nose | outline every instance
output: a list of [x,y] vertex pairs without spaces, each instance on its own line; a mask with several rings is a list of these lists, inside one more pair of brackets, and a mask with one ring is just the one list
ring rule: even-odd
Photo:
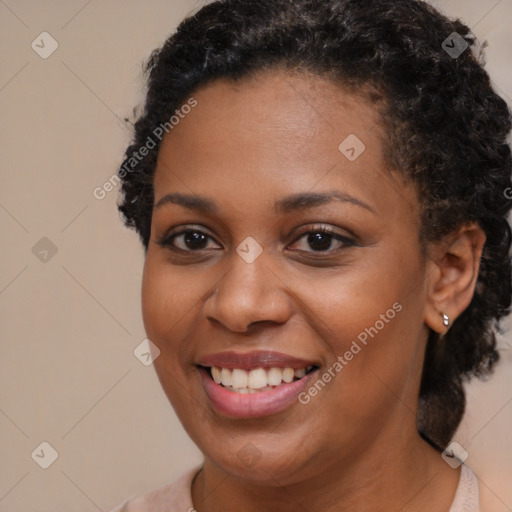
[[250,331],[255,323],[284,324],[289,318],[292,311],[287,283],[270,267],[264,251],[255,261],[248,263],[235,253],[230,268],[217,283],[217,288],[206,300],[204,304],[204,313],[206,318],[218,322],[231,331],[241,333]]

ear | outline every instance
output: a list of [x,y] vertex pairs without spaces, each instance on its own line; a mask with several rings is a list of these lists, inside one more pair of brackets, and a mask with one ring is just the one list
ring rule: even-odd
[[[429,247],[427,269],[427,299],[425,307],[424,321],[434,332],[445,333],[454,321],[469,305],[473,297],[479,270],[481,257],[486,238],[485,232],[475,223],[461,227],[455,232]],[[443,314],[448,317],[449,326],[443,325]]]

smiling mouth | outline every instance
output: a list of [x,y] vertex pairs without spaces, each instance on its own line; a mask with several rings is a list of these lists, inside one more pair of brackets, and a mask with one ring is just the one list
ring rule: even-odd
[[249,370],[238,368],[231,369],[214,366],[210,367],[203,367],[212,380],[217,384],[230,391],[241,394],[256,393],[273,390],[285,384],[300,380],[318,368],[314,364],[307,367],[295,369],[288,367],[257,368]]

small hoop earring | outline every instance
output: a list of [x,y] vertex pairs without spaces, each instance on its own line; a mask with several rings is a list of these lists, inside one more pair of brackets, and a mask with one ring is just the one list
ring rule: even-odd
[[443,324],[445,327],[449,326],[449,317],[445,314],[444,313],[442,314],[443,318]]

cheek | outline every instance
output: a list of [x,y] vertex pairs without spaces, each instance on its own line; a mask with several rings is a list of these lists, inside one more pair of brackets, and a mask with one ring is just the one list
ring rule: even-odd
[[169,318],[169,312],[175,311],[172,302],[173,294],[169,292],[171,283],[160,278],[160,274],[148,255],[145,263],[142,281],[141,300],[142,298],[142,312],[143,320],[146,332],[149,338],[156,342],[160,336],[164,326],[164,317]]
[[[393,305],[398,302],[402,304],[404,300],[405,281],[409,280],[409,273],[406,268],[398,280],[392,269],[386,267],[385,261],[377,256],[378,261],[347,267],[329,275],[306,281],[302,278],[301,291],[301,303],[305,305],[311,319],[321,331],[320,336],[331,340],[332,345],[337,345],[338,353],[345,348],[347,343],[356,338],[361,333],[363,339],[365,330],[377,324],[377,330],[388,330],[388,326],[396,321],[398,305],[393,310]],[[298,275],[294,283],[301,283]]]
[[186,270],[174,267],[162,260],[163,258],[158,255],[153,255],[148,251],[144,266],[141,294],[142,306],[142,314],[147,334],[153,333],[156,338],[160,338],[166,333],[170,336],[174,327],[188,314],[193,314],[193,307],[199,305],[201,295],[205,293],[201,281],[194,277],[192,267]]
[[[360,415],[360,421],[367,421],[375,411],[397,402],[396,396],[410,396],[411,404],[415,401],[415,391],[421,371],[423,343],[422,312],[425,299],[423,286],[421,286],[421,264],[419,259],[403,257],[399,258],[394,255],[388,260],[381,257],[378,262],[373,262],[364,270],[338,282],[338,293],[333,290],[317,310],[323,312],[321,318],[324,324],[330,327],[329,342],[332,359],[329,368],[337,359],[339,364],[334,368],[336,393],[325,399],[344,404],[346,414]],[[334,280],[331,286],[337,286]]]
[[[426,298],[423,282],[424,273],[421,259],[415,247],[397,249],[393,243],[386,246],[364,249],[366,254],[359,253],[357,262],[315,281],[311,280],[303,287],[304,302],[314,307],[312,318],[317,316],[333,346],[336,350],[337,355],[349,349],[351,342],[358,339],[363,342],[369,340],[391,338],[389,345],[404,344],[401,340],[409,339],[414,336],[421,330],[422,324],[421,316]],[[374,342],[375,348],[391,349],[380,340],[378,346]]]
[[184,424],[189,414],[190,396],[193,396],[194,388],[189,386],[189,377],[195,373],[191,366],[183,364],[187,359],[188,344],[181,342],[187,338],[192,323],[187,321],[188,315],[195,315],[194,306],[199,306],[199,299],[201,292],[198,288],[198,283],[188,276],[183,276],[177,268],[172,269],[170,265],[148,251],[143,271],[141,297],[143,321],[147,337],[159,348],[160,354],[154,363],[154,368],[164,391]]

